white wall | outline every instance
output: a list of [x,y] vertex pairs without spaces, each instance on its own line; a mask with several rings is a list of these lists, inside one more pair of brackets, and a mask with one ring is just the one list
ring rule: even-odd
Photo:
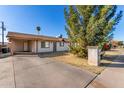
[[60,42],[57,42],[56,50],[59,51],[66,51],[70,48],[68,48],[69,43],[64,42],[64,46],[60,46]]
[[[41,42],[43,42],[39,40],[38,43],[38,50],[39,54],[41,52],[53,52],[53,42],[50,42],[50,47],[48,48],[41,48]],[[66,51],[70,48],[68,48],[69,43],[64,42],[64,46],[60,46],[60,42],[57,42],[56,45],[56,51]],[[36,47],[36,41],[32,41],[32,52],[35,52],[36,54],[36,49],[37,45]]]
[[38,41],[38,52],[52,52],[53,50],[53,42],[50,42],[50,47],[48,48],[41,48],[41,41]]
[[88,46],[88,64],[98,66],[99,64],[100,59],[99,52],[99,48],[96,46]]

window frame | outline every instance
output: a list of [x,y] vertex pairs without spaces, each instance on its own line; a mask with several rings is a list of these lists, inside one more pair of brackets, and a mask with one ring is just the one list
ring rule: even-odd
[[[41,48],[50,48],[50,42],[46,41],[41,41]],[[44,43],[44,47],[42,47],[42,43]],[[48,43],[48,46],[46,46],[46,43]]]
[[60,47],[64,47],[64,42],[59,42]]
[[[50,42],[49,41],[45,41],[45,48],[50,48]],[[46,46],[46,43],[48,43],[48,46]]]

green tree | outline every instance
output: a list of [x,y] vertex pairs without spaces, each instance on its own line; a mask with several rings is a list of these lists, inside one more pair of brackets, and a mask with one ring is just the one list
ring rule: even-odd
[[66,29],[68,36],[69,39],[71,43],[70,47],[70,51],[75,54],[81,57],[87,57],[87,46],[100,46],[98,47],[102,48],[104,44],[110,40],[113,34],[115,27],[119,22],[122,16],[122,11],[121,11],[118,13],[116,13],[117,7],[116,5],[86,5],[88,6],[81,5],[83,6],[79,5],[81,6],[69,6],[69,7],[64,9],[64,13],[66,22],[65,30]]

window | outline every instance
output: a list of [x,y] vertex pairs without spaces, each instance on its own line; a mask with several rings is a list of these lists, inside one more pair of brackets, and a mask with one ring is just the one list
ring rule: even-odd
[[50,43],[49,42],[45,42],[45,47],[48,48],[50,47]]
[[49,48],[50,47],[50,43],[48,42],[41,42],[41,48]]
[[64,42],[60,42],[60,46],[64,46]]
[[41,42],[41,48],[45,48],[45,42]]

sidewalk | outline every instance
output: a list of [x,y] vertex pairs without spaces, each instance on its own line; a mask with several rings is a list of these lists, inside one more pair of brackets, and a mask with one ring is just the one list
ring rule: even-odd
[[89,84],[88,88],[124,88],[124,51],[121,51],[122,54],[117,57],[116,60],[114,60],[112,64],[109,65],[100,75],[96,77],[95,81],[94,79],[93,82],[90,84]]

